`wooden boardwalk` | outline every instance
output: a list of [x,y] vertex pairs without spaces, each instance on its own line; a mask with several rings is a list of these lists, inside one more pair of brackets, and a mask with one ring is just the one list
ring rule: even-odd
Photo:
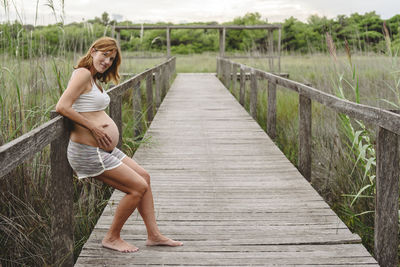
[[259,126],[225,88],[213,74],[178,74],[147,133],[151,138],[148,145],[141,145],[133,158],[149,171],[152,181],[157,221],[163,234],[184,242],[184,247],[145,247],[146,233],[141,217],[135,212],[124,227],[122,237],[140,248],[139,252],[131,254],[117,253],[101,247],[100,242],[111,222],[113,212],[122,194],[116,191],[113,195],[81,253],[76,266],[131,266],[164,265],[209,266],[219,265],[230,266],[266,266],[270,265],[289,266],[341,265],[346,266],[378,266],[375,260],[360,243],[359,236],[351,233],[343,223],[282,153]]

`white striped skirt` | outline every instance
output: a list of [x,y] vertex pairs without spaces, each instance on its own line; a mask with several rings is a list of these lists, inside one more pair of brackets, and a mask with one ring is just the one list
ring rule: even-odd
[[115,147],[112,152],[108,152],[100,148],[74,142],[70,140],[68,146],[67,154],[68,160],[72,168],[75,172],[79,179],[90,177],[94,177],[99,175],[103,173],[104,171],[114,169],[122,164],[122,159],[127,156],[122,151]]

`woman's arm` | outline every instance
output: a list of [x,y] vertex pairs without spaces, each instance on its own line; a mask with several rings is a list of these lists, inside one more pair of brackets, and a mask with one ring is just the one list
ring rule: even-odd
[[90,130],[95,138],[99,145],[108,146],[113,140],[104,132],[103,128],[107,126],[107,124],[101,125],[96,125],[87,119],[78,112],[73,109],[72,106],[76,99],[87,89],[91,86],[91,74],[89,70],[82,68],[80,68],[75,71],[70,80],[66,89],[60,98],[56,106],[56,112],[68,118],[77,123]]

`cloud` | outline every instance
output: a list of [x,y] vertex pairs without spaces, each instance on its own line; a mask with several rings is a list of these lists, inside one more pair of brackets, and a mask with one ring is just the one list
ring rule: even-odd
[[[199,0],[148,0],[144,1],[116,0],[111,4],[109,0],[81,0],[79,1],[65,1],[65,22],[81,21],[98,17],[104,12],[121,15],[124,19],[136,22],[167,22],[178,23],[183,21],[190,22],[203,21],[201,22],[214,21],[223,22],[232,20],[236,17],[245,15],[250,12],[259,12],[263,19],[268,19],[269,22],[281,22],[292,16],[302,21],[306,21],[311,14],[333,18],[340,14],[349,15],[356,12],[361,14],[375,10],[384,19],[394,16],[400,9],[400,0],[381,0],[378,5],[376,0],[338,0],[334,1],[320,0]],[[19,11],[22,15],[24,22],[34,24],[36,1],[28,0],[14,0]],[[47,0],[39,0],[39,24],[55,23],[55,19],[49,7],[46,6]],[[15,12],[11,6],[9,15],[11,20],[18,18]],[[60,6],[61,0],[54,0],[58,14],[61,14]],[[3,7],[0,11],[0,21],[7,20]]]

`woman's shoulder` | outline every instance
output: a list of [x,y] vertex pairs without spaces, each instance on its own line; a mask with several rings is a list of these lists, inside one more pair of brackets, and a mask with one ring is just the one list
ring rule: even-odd
[[91,73],[88,69],[84,68],[76,68],[72,73],[70,81],[71,80],[75,80],[77,79],[82,81],[83,82],[91,82]]
[[79,75],[77,76],[85,77],[89,77],[89,78],[91,77],[91,73],[87,68],[81,67],[80,68],[76,68],[72,73],[72,76]]
[[71,89],[77,90],[81,92],[84,92],[89,91],[92,85],[92,79],[91,74],[89,70],[85,68],[78,68],[73,71],[70,79],[68,83],[68,88],[73,88]]

